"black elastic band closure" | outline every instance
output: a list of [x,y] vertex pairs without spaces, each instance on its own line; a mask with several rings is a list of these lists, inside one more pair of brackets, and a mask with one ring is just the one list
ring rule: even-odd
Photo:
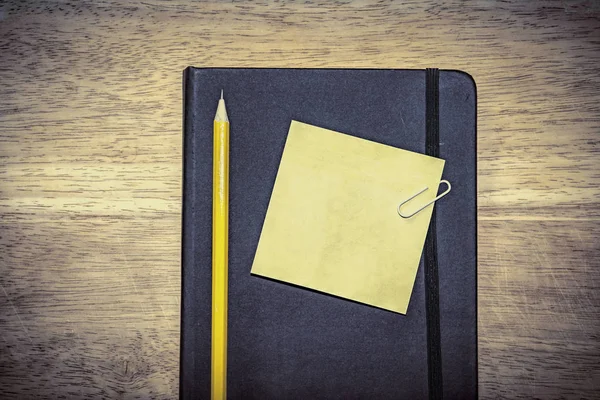
[[[424,254],[425,274],[425,287],[427,334],[428,369],[429,400],[441,400],[443,396],[440,321],[438,269],[437,252],[436,219],[436,211],[434,207],[426,240]],[[439,157],[439,69],[426,69],[426,154],[435,157]]]

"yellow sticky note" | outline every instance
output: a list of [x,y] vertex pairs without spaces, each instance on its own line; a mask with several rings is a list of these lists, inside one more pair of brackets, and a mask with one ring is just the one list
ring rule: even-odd
[[409,219],[401,218],[396,211],[399,203],[426,187],[430,188],[404,206],[401,211],[408,214],[434,198],[442,175],[444,160],[423,155],[295,121],[292,121],[252,268],[252,273],[405,314],[407,310],[433,207],[429,207]]

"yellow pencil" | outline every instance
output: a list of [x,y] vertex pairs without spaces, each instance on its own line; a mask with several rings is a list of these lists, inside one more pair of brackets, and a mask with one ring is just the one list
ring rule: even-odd
[[227,331],[228,273],[228,216],[229,194],[229,122],[223,97],[223,90],[221,94],[214,120],[213,133],[213,214],[212,237],[212,309],[211,396],[212,400],[226,400],[227,366]]

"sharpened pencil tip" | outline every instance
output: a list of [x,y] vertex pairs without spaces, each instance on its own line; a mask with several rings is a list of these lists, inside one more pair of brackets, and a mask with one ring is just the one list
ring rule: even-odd
[[221,91],[221,96],[218,102],[217,109],[215,116],[215,121],[221,121],[226,122],[230,121],[228,119],[225,102],[223,96],[223,88]]

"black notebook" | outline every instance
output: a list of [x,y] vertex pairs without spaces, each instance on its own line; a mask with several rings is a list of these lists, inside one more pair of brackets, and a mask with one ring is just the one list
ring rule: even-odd
[[[230,152],[228,367],[227,390],[228,399],[468,399],[477,397],[477,341],[476,90],[474,80],[464,72],[447,70],[273,69],[189,68],[184,71],[184,147],[180,395],[181,399],[210,399],[211,333],[212,133],[217,99],[224,90],[231,127]],[[452,183],[452,192],[435,206],[408,310],[404,315],[256,276],[250,273],[291,120],[299,121],[446,160],[443,177]]]

